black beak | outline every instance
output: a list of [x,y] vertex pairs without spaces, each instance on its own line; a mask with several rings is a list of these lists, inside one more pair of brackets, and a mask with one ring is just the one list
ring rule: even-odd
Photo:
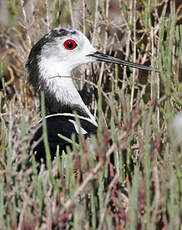
[[161,72],[157,69],[155,69],[151,67],[145,66],[141,64],[137,64],[132,62],[127,61],[116,58],[102,53],[98,51],[94,52],[96,53],[90,54],[87,56],[95,57],[96,59],[96,61],[102,61],[106,62],[113,63],[117,64],[131,67],[144,70],[150,71]]

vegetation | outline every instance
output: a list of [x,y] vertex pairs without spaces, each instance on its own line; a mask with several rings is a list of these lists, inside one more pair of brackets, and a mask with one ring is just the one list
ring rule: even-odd
[[[173,1],[113,0],[104,0],[50,1],[46,0],[36,1],[13,0],[15,1],[1,1],[1,8],[5,10],[0,13],[0,58],[1,62],[0,69],[1,82],[0,105],[0,229],[4,230],[63,229],[157,229],[182,229],[182,158],[180,141],[177,144],[171,125],[171,120],[182,108],[181,92],[182,28],[182,5],[180,0]],[[38,102],[27,82],[27,75],[24,66],[31,47],[48,30],[53,26],[72,27],[77,28],[84,32],[96,48],[106,53],[135,62],[160,68],[161,73],[149,72],[124,67],[100,63],[80,67],[74,74],[75,81],[89,107],[98,118],[99,127],[97,135],[85,140],[81,135],[79,145],[75,144],[73,139],[73,151],[68,150],[68,154],[62,153],[58,150],[54,162],[49,161],[49,152],[47,152],[47,167],[43,164],[37,169],[35,159],[28,165],[30,155],[28,145],[35,130],[33,125],[40,119],[40,114]],[[42,103],[42,111],[44,114],[44,104]]]

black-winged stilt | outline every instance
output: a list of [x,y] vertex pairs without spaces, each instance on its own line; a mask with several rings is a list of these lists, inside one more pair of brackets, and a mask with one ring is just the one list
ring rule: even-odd
[[[65,150],[68,142],[62,139],[57,135],[60,134],[70,139],[74,132],[78,141],[79,131],[86,136],[96,133],[97,129],[97,123],[95,118],[84,103],[75,86],[72,79],[72,71],[80,65],[91,62],[100,61],[113,63],[151,71],[153,70],[158,72],[158,70],[142,65],[122,60],[102,53],[96,50],[84,34],[77,30],[65,28],[54,28],[39,40],[31,49],[26,66],[28,70],[29,77],[28,78],[36,93],[40,94],[43,90],[45,97],[45,103],[47,114],[46,118],[48,139],[52,156],[55,154],[57,146],[59,144],[60,151]],[[36,151],[36,159],[40,160],[41,158],[45,159],[45,150],[43,140],[34,147],[34,151]],[[32,146],[34,141],[38,141],[42,136],[43,132],[41,126],[36,132],[31,142]],[[79,130],[75,121],[74,111],[78,114],[81,128]]]

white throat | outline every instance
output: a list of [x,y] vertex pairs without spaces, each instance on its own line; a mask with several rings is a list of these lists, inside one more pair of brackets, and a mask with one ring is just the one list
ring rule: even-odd
[[90,118],[92,123],[97,126],[97,123],[94,116],[92,115],[87,107],[84,103],[82,99],[75,86],[71,77],[71,72],[66,71],[66,72],[62,71],[62,70],[67,68],[59,68],[61,67],[55,64],[57,63],[53,61],[51,65],[50,60],[47,66],[45,60],[39,63],[40,78],[45,82],[47,88],[55,97],[59,102],[69,106],[69,105],[74,107],[76,105],[80,107],[87,113]]

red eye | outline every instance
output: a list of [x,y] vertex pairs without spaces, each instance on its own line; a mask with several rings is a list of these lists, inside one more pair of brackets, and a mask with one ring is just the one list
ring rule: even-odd
[[68,41],[67,39],[64,43],[64,47],[69,50],[71,50],[75,49],[77,45],[75,41],[70,39]]

